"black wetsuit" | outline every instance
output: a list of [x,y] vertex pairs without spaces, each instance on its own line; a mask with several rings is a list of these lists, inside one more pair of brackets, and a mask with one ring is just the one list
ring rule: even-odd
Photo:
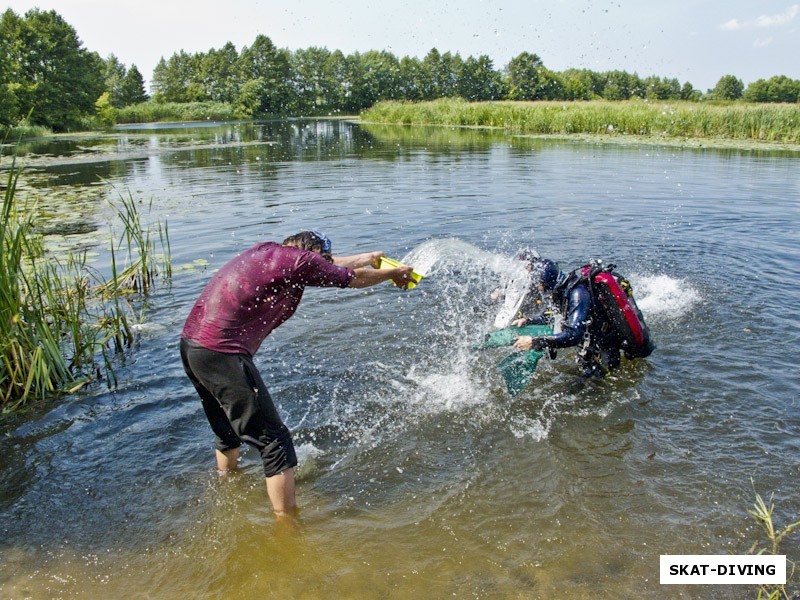
[[[603,375],[620,364],[621,341],[611,325],[600,311],[594,307],[591,295],[586,285],[581,282],[570,284],[569,278],[553,290],[553,302],[563,318],[562,329],[559,333],[534,338],[534,349],[549,348],[553,349],[580,346],[577,355],[577,361],[586,376]],[[528,320],[528,324],[543,324],[552,320],[544,313]]]

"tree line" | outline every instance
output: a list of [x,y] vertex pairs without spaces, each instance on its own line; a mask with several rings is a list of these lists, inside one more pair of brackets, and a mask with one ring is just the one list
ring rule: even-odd
[[755,102],[800,102],[800,82],[781,75],[745,85],[733,75],[724,75],[713,89],[703,92],[674,78],[639,75],[620,70],[601,72],[585,69],[549,70],[538,55],[524,51],[499,69],[487,55],[464,57],[432,48],[423,59],[406,56],[400,58],[385,50],[344,55],[341,51],[315,47],[293,51],[276,47],[267,35],[259,35],[239,52],[230,41],[221,48],[195,53],[180,51],[160,60],[153,73],[150,98],[146,92],[143,78],[135,64],[128,68],[113,55],[105,58],[84,48],[74,28],[55,12],[33,9],[20,16],[8,8],[0,18],[0,127],[8,128],[24,121],[58,131],[90,127],[114,121],[116,109],[145,102],[162,103],[214,102],[229,105],[238,116],[354,114],[382,100],[418,101],[457,96],[470,101],[507,100],[623,100],[641,98],[660,100],[743,100]]
[[86,50],[73,27],[54,11],[29,10],[22,18],[9,8],[0,17],[0,127],[8,128],[26,121],[58,131],[77,128],[88,128],[94,124],[98,101],[123,106],[147,100],[142,76],[134,64],[128,69],[113,56],[103,59],[97,53]]

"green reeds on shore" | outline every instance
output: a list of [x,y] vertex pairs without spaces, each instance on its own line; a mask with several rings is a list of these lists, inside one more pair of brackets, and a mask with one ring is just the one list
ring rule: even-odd
[[634,100],[617,102],[605,101],[571,102],[544,101],[530,102],[469,102],[459,99],[445,99],[427,102],[384,101],[363,112],[361,118],[366,122],[502,128],[510,132],[546,135],[620,135],[733,140],[758,142],[763,141],[796,144],[800,143],[800,104],[701,103]]
[[[53,394],[74,392],[91,380],[105,378],[111,385],[116,383],[113,359],[134,341],[130,320],[131,308],[124,295],[134,291],[145,293],[151,288],[158,271],[150,229],[143,226],[133,198],[123,199],[122,208],[114,206],[125,230],[122,241],[116,244],[112,239],[112,256],[127,244],[126,267],[121,275],[112,264],[113,286],[88,267],[86,251],[70,253],[63,259],[46,252],[43,238],[35,232],[33,225],[34,206],[16,206],[15,195],[19,172],[12,164],[7,180],[0,217],[0,412],[8,414],[34,399],[41,399]],[[167,230],[159,225],[159,233],[163,248]],[[162,259],[167,264],[166,273],[170,272],[168,255]]]
[[138,123],[167,122],[205,121],[227,121],[234,120],[240,117],[232,105],[218,102],[161,103],[152,101],[128,106],[114,110],[114,122],[127,124]]

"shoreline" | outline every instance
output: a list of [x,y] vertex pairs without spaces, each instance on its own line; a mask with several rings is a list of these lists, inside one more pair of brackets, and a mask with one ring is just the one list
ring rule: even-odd
[[[397,120],[376,120],[367,118],[363,115],[331,115],[316,117],[312,116],[286,117],[286,121],[317,120],[339,120],[361,125],[388,126],[408,128],[421,127],[466,130],[482,130],[505,134],[510,138],[522,138],[626,146],[654,146],[699,150],[710,149],[725,149],[751,151],[800,153],[800,143],[749,139],[738,139],[722,137],[678,136],[648,134],[640,135],[623,132],[593,133],[580,132],[568,133],[541,133],[512,130],[508,126],[446,123],[404,122]],[[237,121],[177,121],[128,124],[120,124],[110,129],[54,133],[42,136],[22,139],[21,143],[46,140],[97,138],[113,138],[123,135],[148,135],[150,128],[168,128],[170,124],[190,128],[194,125],[204,127],[228,123],[259,123],[261,120]],[[78,157],[41,157],[43,163],[78,163],[102,160],[98,154],[88,153]],[[0,143],[0,148],[12,148],[18,143]],[[7,169],[6,161],[0,161],[0,172]],[[153,151],[147,150],[140,152],[148,156]],[[208,149],[208,145],[201,144],[197,146]],[[242,145],[255,145],[251,142]],[[264,122],[274,120],[265,118]],[[260,142],[270,144],[275,142]]]
[[414,103],[393,101],[379,103],[362,113],[357,122],[371,125],[429,126],[459,129],[481,129],[506,132],[509,136],[542,139],[556,139],[597,143],[629,145],[654,145],[701,149],[705,148],[800,152],[800,105],[706,104],[683,102],[614,102],[600,101],[578,102],[468,102],[458,98]]
[[552,134],[513,132],[502,126],[438,124],[424,123],[406,123],[375,121],[356,118],[348,120],[356,124],[363,125],[412,127],[425,127],[470,130],[482,130],[505,133],[508,137],[579,142],[631,146],[665,146],[692,149],[725,149],[800,152],[800,144],[765,141],[743,140],[724,138],[677,137],[650,135],[637,135],[622,133],[612,134],[566,133]]

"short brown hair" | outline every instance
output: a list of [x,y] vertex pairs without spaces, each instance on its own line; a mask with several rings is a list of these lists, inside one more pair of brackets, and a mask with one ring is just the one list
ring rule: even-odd
[[311,231],[303,231],[286,238],[282,243],[283,246],[289,246],[308,251],[318,252],[323,248],[324,242]]
[[286,238],[282,243],[282,245],[318,253],[329,262],[333,262],[333,258],[330,254],[322,253],[325,243],[317,234],[311,231],[303,231]]

